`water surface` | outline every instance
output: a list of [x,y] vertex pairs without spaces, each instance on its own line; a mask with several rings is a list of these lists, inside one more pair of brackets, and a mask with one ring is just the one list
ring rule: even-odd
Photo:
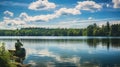
[[23,44],[24,44],[24,48],[26,49],[27,53],[26,59],[24,61],[25,64],[31,64],[32,66],[33,67],[120,67],[120,38],[118,37],[68,37],[70,36],[64,37],[52,37],[54,36],[46,37],[47,36],[39,37],[19,37],[15,36],[17,37],[0,37],[0,42],[5,42],[6,46],[6,49],[14,49],[14,44],[16,41],[16,39],[20,39]]

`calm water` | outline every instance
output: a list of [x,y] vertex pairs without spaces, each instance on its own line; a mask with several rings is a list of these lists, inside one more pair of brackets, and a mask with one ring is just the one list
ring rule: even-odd
[[117,37],[0,37],[0,42],[5,42],[6,44],[6,49],[14,49],[14,44],[16,41],[16,39],[20,39],[24,45],[25,50],[26,48],[27,54],[26,58],[24,62],[26,64],[31,64],[32,66],[33,67],[120,67],[120,39],[119,37],[115,38]]

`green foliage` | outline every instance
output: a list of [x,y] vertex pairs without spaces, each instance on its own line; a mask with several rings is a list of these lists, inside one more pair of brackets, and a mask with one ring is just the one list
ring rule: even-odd
[[[82,29],[62,29],[56,28],[56,29],[42,28],[23,28],[19,30],[18,29],[16,30],[0,30],[0,36],[82,36]],[[11,33],[12,33],[12,34],[11,35]]]
[[108,21],[106,24],[107,25],[103,25],[100,27],[96,25],[98,24],[93,24],[88,26],[87,28],[81,29],[73,29],[59,28],[54,29],[48,28],[25,28],[13,30],[0,30],[0,36],[120,36],[119,32],[120,34],[120,24],[116,24],[110,25]]
[[96,24],[90,25],[88,26],[86,30],[87,32],[87,34],[85,35],[90,36],[120,36],[119,32],[120,34],[120,24],[116,24],[110,25],[108,21],[106,24],[107,25],[102,25],[102,27],[97,26]]
[[110,31],[111,35],[112,36],[120,36],[120,24],[113,24],[111,27],[111,33]]
[[0,45],[0,67],[16,67],[16,65],[12,64],[12,62],[10,60],[10,53],[8,52],[3,48],[6,48],[2,45],[1,47]]

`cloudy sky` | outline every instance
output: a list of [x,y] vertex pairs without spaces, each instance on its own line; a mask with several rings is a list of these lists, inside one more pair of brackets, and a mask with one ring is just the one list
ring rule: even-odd
[[116,23],[120,23],[120,0],[0,0],[0,28],[3,29],[14,29],[24,27],[37,27],[54,28],[84,28],[89,25],[95,23],[96,23],[99,25],[105,24],[108,20],[111,24]]

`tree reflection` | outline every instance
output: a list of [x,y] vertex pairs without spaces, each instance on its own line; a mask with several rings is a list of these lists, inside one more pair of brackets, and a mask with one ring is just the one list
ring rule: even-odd
[[96,48],[97,46],[98,45],[99,45],[100,40],[98,39],[87,39],[87,42],[90,47],[92,47]]
[[115,48],[120,48],[120,39],[109,39],[111,38],[103,39],[98,39],[95,38],[91,39],[87,39],[87,41],[86,41],[89,46],[92,47],[96,48],[98,45],[106,46],[107,50],[108,49],[109,51],[110,47]]

